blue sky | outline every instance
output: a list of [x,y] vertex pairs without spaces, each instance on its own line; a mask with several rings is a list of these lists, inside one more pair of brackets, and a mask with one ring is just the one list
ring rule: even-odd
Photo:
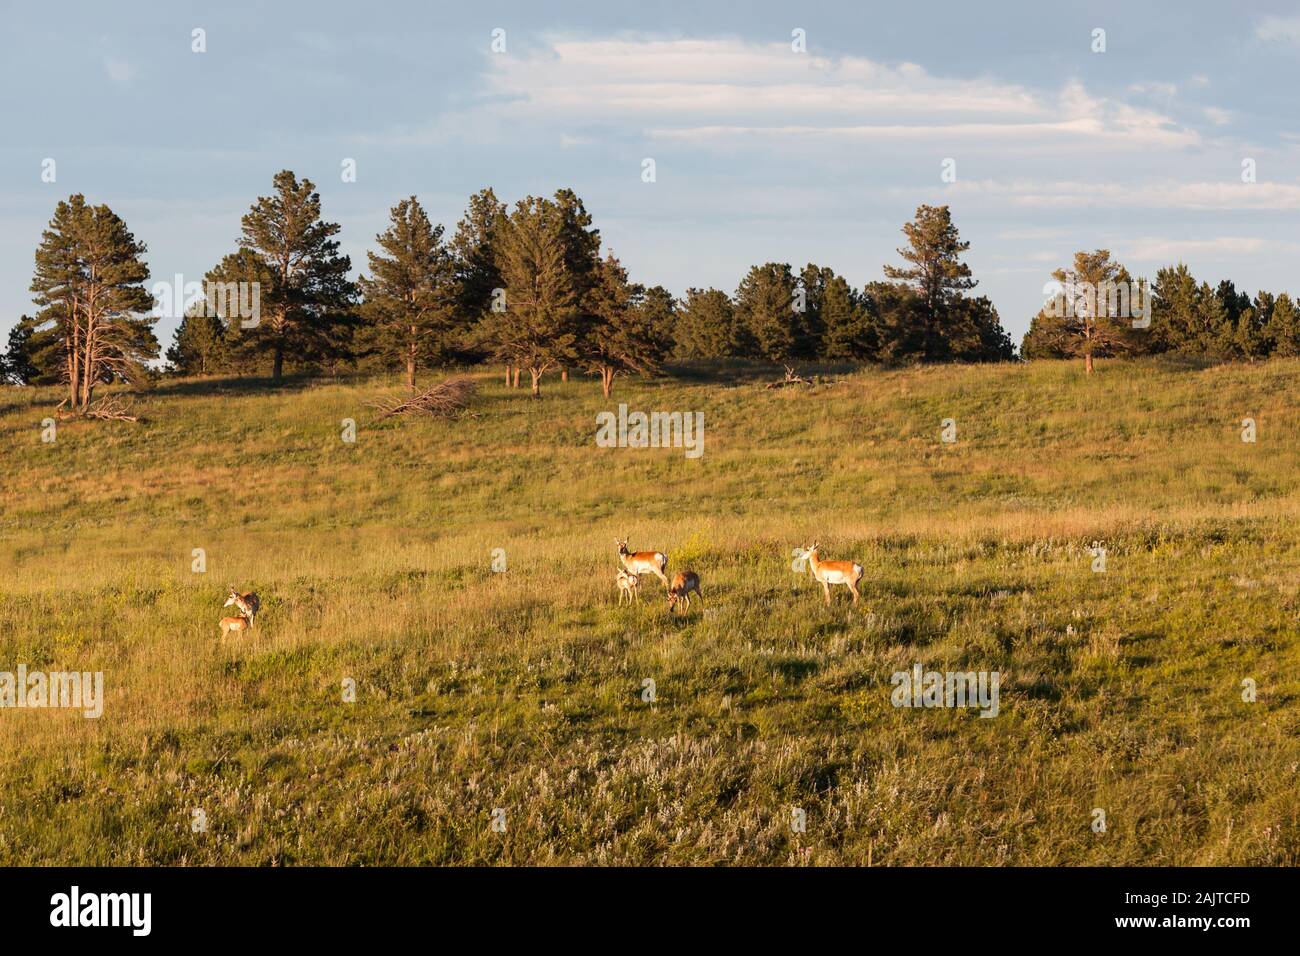
[[[1017,342],[1041,301],[1043,284],[1077,249],[1107,247],[1138,276],[1184,260],[1199,278],[1295,293],[1300,203],[1300,7],[1294,4],[1152,3],[636,3],[227,3],[45,4],[0,2],[0,333],[28,310],[33,250],[56,202],[77,191],[113,207],[147,245],[154,281],[180,273],[194,281],[234,246],[241,216],[282,167],[314,180],[357,268],[396,200],[414,193],[451,232],[469,194],[489,184],[507,201],[569,185],[587,202],[605,241],[638,280],[681,293],[692,284],[733,290],[749,265],[770,260],[831,265],[860,287],[896,259],[901,227],[920,203],[947,203],[971,248],[968,260]],[[206,30],[207,52],[191,52],[193,29]],[[641,182],[642,160],[655,159],[657,181]],[[56,183],[41,182],[42,160],[56,161]],[[342,162],[356,160],[357,182],[341,182]],[[491,52],[493,29],[505,30],[506,53]],[[794,29],[806,31],[806,53],[790,49]],[[1254,159],[1257,182],[1242,183],[1244,159]],[[1106,30],[1106,52],[1092,52],[1095,28]],[[945,159],[955,160],[956,182],[941,180]],[[158,333],[167,342],[175,322],[163,320]]]

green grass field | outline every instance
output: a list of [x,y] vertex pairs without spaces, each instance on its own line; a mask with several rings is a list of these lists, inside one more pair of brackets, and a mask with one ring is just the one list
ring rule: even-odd
[[[1090,381],[1071,363],[839,372],[813,389],[763,389],[772,373],[699,368],[648,381],[620,381],[610,402],[591,379],[546,380],[541,402],[502,387],[499,370],[484,370],[473,414],[454,422],[398,420],[375,424],[367,403],[400,392],[396,380],[298,383],[276,390],[233,379],[165,383],[138,397],[145,424],[60,422],[55,443],[40,441],[55,391],[0,390],[0,669],[104,671],[106,703],[100,720],[64,709],[0,709],[0,864],[1300,864],[1300,443],[1296,415],[1300,361],[1209,367],[1154,361],[1103,362]],[[705,455],[696,461],[673,449],[596,448],[595,415],[623,401],[634,409],[705,412]],[[890,675],[915,665],[1002,673],[1000,713],[892,707]],[[615,538],[700,573],[706,602],[670,619],[657,581],[636,608],[617,607]],[[829,609],[812,579],[792,570],[792,550],[818,538],[825,557],[864,564],[861,606],[838,587]],[[227,584],[258,592],[263,609],[251,636],[218,638]],[[1093,572],[1093,541],[1106,548],[1106,573]],[[943,418],[956,419],[956,443],[939,441]],[[344,418],[357,420],[356,443],[340,440]],[[1257,441],[1241,441],[1242,419],[1256,420]],[[206,551],[206,573],[191,570],[196,548]],[[1258,699],[1243,701],[1242,680],[1254,680]],[[499,547],[509,570],[490,570]]]

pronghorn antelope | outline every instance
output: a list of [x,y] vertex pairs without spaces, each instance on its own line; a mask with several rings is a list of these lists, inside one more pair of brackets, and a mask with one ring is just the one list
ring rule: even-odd
[[700,589],[700,580],[697,574],[689,570],[676,573],[673,578],[668,597],[668,608],[671,613],[679,599],[684,599],[685,605],[684,610],[688,610],[690,605],[690,592],[694,592],[702,602],[702,593]]
[[633,601],[633,597],[639,603],[639,576],[624,570],[619,570],[617,576],[617,582],[619,590],[619,605],[623,605],[623,599],[626,595],[629,606]]
[[817,554],[819,546],[815,541],[806,551],[810,571],[813,577],[823,585],[827,606],[831,603],[830,584],[846,584],[853,595],[853,604],[857,603],[860,597],[857,586],[864,573],[863,567],[859,564],[848,561],[821,561]]
[[220,621],[221,637],[224,638],[229,634],[235,632],[246,632],[252,624],[249,618],[241,615],[237,617],[225,617]]
[[238,607],[240,614],[248,620],[249,626],[253,623],[260,607],[260,602],[258,596],[252,592],[240,594],[234,587],[230,587],[229,596],[223,606],[228,607],[233,605]]
[[656,575],[668,588],[669,582],[664,572],[669,558],[665,553],[653,551],[630,552],[627,547],[627,539],[616,539],[620,561],[627,572],[639,575],[647,572]]

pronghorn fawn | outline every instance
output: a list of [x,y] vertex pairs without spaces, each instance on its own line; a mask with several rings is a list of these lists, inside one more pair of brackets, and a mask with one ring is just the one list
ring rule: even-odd
[[251,625],[250,619],[242,615],[237,617],[225,617],[220,621],[221,637],[224,639],[228,634],[247,632]]
[[684,610],[689,610],[691,591],[702,601],[702,595],[699,576],[692,571],[687,570],[675,574],[669,589],[668,606],[670,613],[674,608],[679,600],[684,600]]
[[[258,597],[254,592],[242,593],[238,592],[234,587],[229,587],[229,598],[224,603],[224,607],[236,606],[241,616],[247,619],[248,625],[252,624],[260,608],[260,602]],[[235,620],[229,618],[225,620]]]
[[621,606],[626,595],[629,606],[635,600],[639,603],[639,576],[624,570],[619,570],[617,576],[617,582],[619,590],[619,605]]
[[627,546],[627,539],[616,539],[620,561],[627,572],[638,575],[646,573],[655,574],[668,588],[669,582],[664,572],[669,558],[665,553],[654,551],[630,552]]
[[857,586],[864,573],[863,567],[859,564],[849,561],[821,561],[818,554],[819,545],[815,541],[806,551],[810,571],[813,577],[823,586],[826,605],[831,605],[830,584],[845,584],[851,592],[854,605],[858,603],[860,595]]

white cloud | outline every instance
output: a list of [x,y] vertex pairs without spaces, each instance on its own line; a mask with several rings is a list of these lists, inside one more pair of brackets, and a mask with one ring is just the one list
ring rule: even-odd
[[864,111],[907,116],[923,103],[927,113],[1050,116],[1050,109],[1021,87],[984,80],[943,80],[932,77],[914,63],[890,67],[856,56],[835,60],[793,53],[783,44],[759,45],[734,40],[558,41],[546,55],[491,59],[493,88],[529,108],[579,112],[617,118],[738,114],[766,116],[782,113],[846,117],[861,116]]
[[1069,230],[1058,226],[1025,226],[1008,229],[1004,229],[997,232],[995,238],[1002,240],[1014,241],[1027,240],[1040,241],[1066,238],[1070,234]]
[[1090,149],[1184,148],[1201,144],[1198,134],[1160,113],[1115,99],[1091,96],[1079,81],[1068,82],[1052,95],[990,78],[954,78],[935,76],[916,64],[888,65],[862,57],[829,58],[792,53],[787,45],[746,43],[739,40],[558,40],[545,54],[489,59],[488,81],[497,113],[519,120],[546,118],[562,126],[604,124],[644,131],[656,137],[717,143],[754,137],[866,139],[984,139],[1001,144],[1010,139],[1031,140],[1054,137],[1087,142]]
[[120,58],[110,57],[104,59],[103,66],[108,77],[116,86],[128,86],[135,77],[135,69],[130,62]]
[[1300,185],[1282,183],[1198,182],[1114,183],[976,180],[951,184],[948,188],[954,194],[970,198],[993,199],[1010,207],[1027,208],[1078,208],[1101,207],[1157,208],[1187,210],[1300,210]]
[[991,257],[993,261],[1020,263],[1046,263],[1055,265],[1066,260],[1059,251],[1052,249],[1039,249],[1025,252],[1017,251],[995,254]]
[[1183,261],[1200,256],[1207,256],[1215,259],[1249,257],[1261,254],[1292,253],[1300,249],[1299,244],[1267,238],[1228,236],[1201,240],[1160,237],[1142,237],[1120,243],[1116,252],[1120,258],[1166,262]]
[[1159,96],[1165,98],[1172,98],[1178,94],[1178,85],[1171,82],[1150,81],[1131,84],[1128,88],[1129,92],[1145,95]]
[[1273,16],[1268,16],[1256,23],[1255,32],[1257,38],[1265,41],[1286,43],[1300,45],[1300,16],[1285,17]]

